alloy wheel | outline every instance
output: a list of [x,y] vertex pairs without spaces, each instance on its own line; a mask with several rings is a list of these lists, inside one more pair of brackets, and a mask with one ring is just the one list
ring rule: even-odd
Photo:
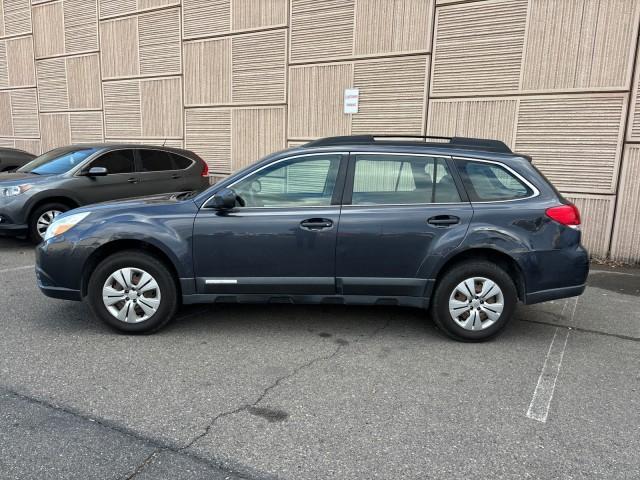
[[103,302],[110,314],[118,320],[125,323],[139,323],[147,320],[154,315],[160,306],[161,294],[158,283],[154,277],[144,270],[132,267],[126,267],[113,272],[105,281],[102,292]]
[[495,324],[499,319],[504,308],[504,294],[496,282],[484,277],[471,277],[458,284],[454,289],[449,298],[449,311],[453,320],[462,328],[473,331],[483,330]]
[[43,212],[40,216],[37,221],[37,231],[41,238],[45,238],[44,237],[48,228],[57,216],[64,213],[58,210],[50,210]]

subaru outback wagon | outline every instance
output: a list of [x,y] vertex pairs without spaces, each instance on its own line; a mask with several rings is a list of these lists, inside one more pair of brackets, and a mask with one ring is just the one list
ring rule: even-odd
[[232,302],[397,305],[430,309],[432,319],[443,332],[458,340],[479,341],[495,335],[510,319],[518,301],[529,304],[582,294],[589,268],[587,253],[580,243],[578,208],[566,201],[524,155],[515,154],[500,141],[459,138],[428,138],[353,136],[327,138],[274,154],[198,194],[187,193],[95,205],[78,209],[55,218],[37,252],[37,277],[41,290],[50,297],[86,301],[96,316],[120,331],[131,333],[154,332],[170,321],[181,304]]

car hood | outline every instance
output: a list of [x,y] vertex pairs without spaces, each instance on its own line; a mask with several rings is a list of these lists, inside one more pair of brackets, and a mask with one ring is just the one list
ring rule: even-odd
[[44,183],[49,181],[56,175],[41,175],[23,172],[5,172],[0,174],[0,186],[5,187],[26,184],[35,184]]
[[99,203],[90,205],[73,210],[74,213],[84,212],[107,213],[122,213],[129,211],[136,212],[147,207],[155,207],[173,205],[188,202],[192,202],[191,197],[182,197],[189,192],[173,192],[175,193],[153,195],[144,197],[135,197]]

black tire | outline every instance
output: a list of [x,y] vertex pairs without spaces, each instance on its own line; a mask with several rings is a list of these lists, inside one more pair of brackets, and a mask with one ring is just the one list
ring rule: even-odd
[[[148,334],[156,332],[173,319],[179,307],[178,294],[178,289],[175,279],[167,266],[155,257],[141,251],[133,250],[128,250],[111,255],[102,261],[93,272],[89,280],[86,300],[94,315],[119,332],[130,334]],[[160,293],[160,304],[155,313],[147,319],[137,323],[126,323],[118,319],[111,314],[103,302],[102,292],[106,281],[112,274],[122,268],[131,268],[144,270],[154,278],[158,285]]]
[[42,242],[43,238],[38,231],[38,220],[46,211],[58,211],[63,213],[68,211],[72,208],[65,204],[56,202],[47,203],[37,207],[31,214],[29,218],[28,231],[28,239],[35,244],[38,244]]
[[[506,325],[510,319],[517,304],[517,291],[514,282],[508,273],[496,264],[480,260],[473,260],[455,266],[446,272],[438,282],[432,299],[430,312],[433,320],[437,327],[448,336],[458,341],[471,342],[478,342],[490,339],[499,333]],[[472,277],[484,277],[496,283],[501,290],[504,300],[504,307],[498,319],[491,325],[481,330],[469,330],[464,328],[455,321],[449,311],[449,300],[456,287],[462,282]]]

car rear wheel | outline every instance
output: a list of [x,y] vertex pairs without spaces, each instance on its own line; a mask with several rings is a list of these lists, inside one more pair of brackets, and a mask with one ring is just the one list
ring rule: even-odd
[[57,216],[71,209],[70,207],[61,203],[49,203],[40,206],[33,211],[29,220],[29,238],[35,243],[40,243],[44,238],[47,229]]
[[89,279],[87,300],[92,311],[96,316],[112,327],[124,333],[152,333],[166,325],[174,316],[178,307],[178,294],[175,281],[169,269],[160,261],[151,255],[137,251],[124,251],[108,257],[99,264]]
[[432,301],[431,312],[434,322],[447,335],[457,340],[474,342],[486,340],[494,336],[507,324],[513,313],[517,302],[517,292],[514,282],[506,271],[493,263],[482,261],[474,261],[457,265],[445,273],[437,285]]

